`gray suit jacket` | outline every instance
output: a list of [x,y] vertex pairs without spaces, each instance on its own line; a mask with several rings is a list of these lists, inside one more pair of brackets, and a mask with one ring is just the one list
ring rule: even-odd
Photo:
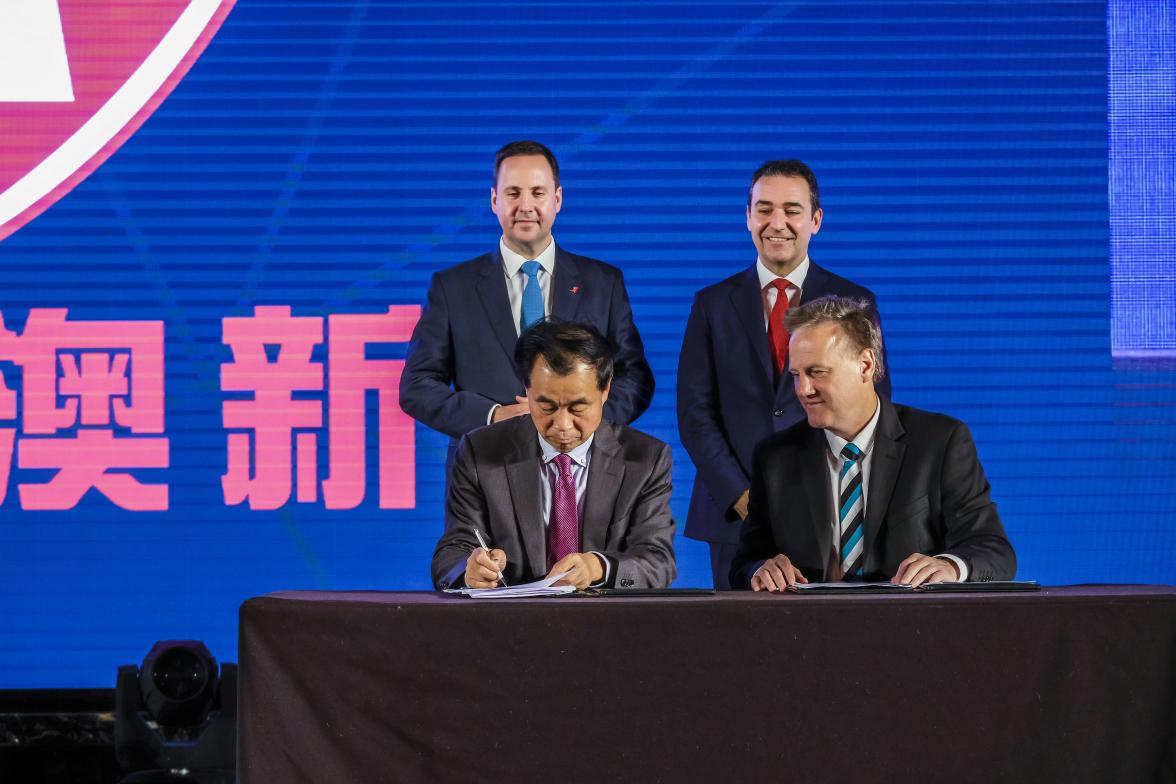
[[[474,529],[482,531],[490,546],[505,550],[509,562],[503,576],[511,585],[539,579],[546,575],[546,533],[541,509],[539,437],[530,416],[521,416],[469,432],[460,442],[447,487],[445,532],[437,544],[432,562],[432,577],[436,589],[463,586],[466,560],[478,545]],[[671,454],[668,445],[637,430],[603,421],[595,433],[583,503],[580,552],[599,551],[611,562],[610,586],[626,588],[668,587],[677,574],[672,542],[674,525],[669,508],[671,489]]]

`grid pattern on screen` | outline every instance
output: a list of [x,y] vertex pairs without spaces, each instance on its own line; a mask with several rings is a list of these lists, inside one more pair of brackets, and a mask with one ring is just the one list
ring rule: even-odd
[[1108,5],[1109,97],[1108,104],[1112,322],[1112,346],[1116,357],[1176,357],[1176,4],[1169,2],[1136,3],[1125,0],[1112,0]]

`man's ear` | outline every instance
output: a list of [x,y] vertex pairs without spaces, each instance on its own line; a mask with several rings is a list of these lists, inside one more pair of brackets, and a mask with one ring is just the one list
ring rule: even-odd
[[859,359],[859,364],[863,381],[873,381],[874,376],[877,365],[876,362],[876,356],[871,348],[862,349]]

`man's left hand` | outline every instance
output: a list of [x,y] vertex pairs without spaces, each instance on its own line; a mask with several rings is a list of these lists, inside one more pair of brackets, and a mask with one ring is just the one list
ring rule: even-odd
[[559,585],[572,585],[578,590],[585,590],[589,585],[599,582],[604,577],[604,567],[599,557],[591,553],[571,553],[555,563],[547,576],[549,576],[566,571],[570,572],[554,584]]
[[957,581],[959,576],[956,566],[951,560],[922,554],[914,553],[901,562],[896,575],[892,578],[891,583],[896,584],[908,584],[915,587],[924,583],[933,583]]

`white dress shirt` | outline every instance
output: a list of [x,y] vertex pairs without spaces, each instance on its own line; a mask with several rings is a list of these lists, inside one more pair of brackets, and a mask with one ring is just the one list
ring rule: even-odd
[[[523,293],[528,281],[527,275],[521,271],[522,264],[530,259],[517,254],[506,245],[504,240],[500,238],[500,250],[503,260],[503,269],[506,277],[508,296],[516,330],[521,334],[520,325]],[[555,243],[553,237],[547,246],[534,260],[538,261],[541,268],[537,275],[544,305],[544,315],[548,316],[551,312],[552,277],[554,273],[555,259]]]
[[[529,278],[521,269],[522,264],[530,259],[517,254],[506,245],[504,239],[500,239],[499,246],[503,261],[503,270],[506,277],[507,291],[514,324],[517,333],[521,334],[521,314],[523,293]],[[551,312],[551,295],[555,261],[555,244],[553,236],[548,245],[534,260],[538,261],[541,268],[537,274],[544,305],[544,315],[549,316]],[[486,419],[487,426],[493,422],[494,413],[502,404],[495,403],[489,410]]]
[[[824,433],[827,441],[828,449],[826,455],[833,501],[831,522],[833,534],[834,548],[840,553],[840,522],[838,518],[838,512],[840,492],[840,472],[846,460],[841,454],[843,449],[849,442],[826,429]],[[872,465],[874,438],[877,424],[880,418],[881,407],[879,402],[871,419],[851,441],[863,453],[859,460],[859,467],[862,483],[862,494],[863,510],[869,510],[868,488]],[[968,570],[964,561],[955,555],[941,554],[936,557],[949,559],[955,564],[959,573],[959,583],[967,580]]]
[[[538,438],[541,450],[540,473],[540,503],[542,517],[545,529],[549,526],[555,486],[560,472],[554,459],[560,454],[567,454],[572,460],[570,468],[575,485],[577,512],[582,532],[583,521],[584,499],[591,457],[591,446],[594,439],[593,433],[583,444],[566,453],[559,452],[540,435]],[[604,567],[604,573],[601,581],[592,585],[607,585],[611,571],[610,559],[595,551],[589,551],[599,557]]]
[[[762,260],[757,257],[757,270],[760,287],[764,301],[764,322],[766,331],[772,310],[775,305],[779,290],[771,283],[779,277],[766,266]],[[807,254],[804,260],[784,278],[789,284],[787,290],[790,308],[798,304],[810,264]]]

